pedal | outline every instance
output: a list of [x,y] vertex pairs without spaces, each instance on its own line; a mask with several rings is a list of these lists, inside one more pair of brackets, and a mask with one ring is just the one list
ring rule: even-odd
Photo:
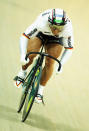
[[17,81],[16,82],[16,87],[20,88],[22,83],[23,82]]

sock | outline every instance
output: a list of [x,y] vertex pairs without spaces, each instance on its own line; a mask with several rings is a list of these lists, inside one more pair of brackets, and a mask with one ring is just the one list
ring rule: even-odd
[[26,76],[27,72],[27,70],[23,70],[21,67],[20,73],[19,71],[18,76],[22,78],[23,80]]
[[38,94],[43,95],[43,91],[45,87],[46,86],[39,85],[39,87]]

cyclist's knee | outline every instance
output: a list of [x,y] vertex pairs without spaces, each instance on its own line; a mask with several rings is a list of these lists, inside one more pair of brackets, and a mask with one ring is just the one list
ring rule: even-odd
[[53,67],[54,65],[54,60],[53,60],[49,58],[50,59],[46,59],[45,66],[45,67],[49,69]]

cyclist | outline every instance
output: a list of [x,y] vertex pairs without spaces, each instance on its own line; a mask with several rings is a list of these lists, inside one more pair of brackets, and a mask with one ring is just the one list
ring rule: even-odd
[[[62,67],[67,60],[68,60],[72,53],[73,45],[73,37],[72,24],[66,13],[63,9],[55,8],[57,9],[49,9],[45,11],[39,15],[34,23],[26,29],[26,30],[22,35],[20,38],[20,44],[21,60],[22,66],[20,71],[18,74],[18,78],[19,76],[22,80],[23,79],[26,77],[27,71],[28,66],[32,64],[33,60],[36,55],[31,55],[26,62],[25,57],[27,52],[36,51],[37,53],[40,49],[42,45],[42,43],[45,43],[45,49],[46,53],[55,57],[55,58],[59,58],[57,57],[61,56],[60,60],[61,66],[62,69]],[[42,103],[43,91],[44,89],[46,84],[52,75],[53,70],[54,66],[54,60],[50,59],[51,58],[46,58],[45,61],[45,65],[42,72],[42,75],[38,92],[36,99],[36,102],[40,103],[41,101]],[[16,83],[17,86],[20,86],[21,81],[17,80]],[[61,71],[61,69],[59,70]]]

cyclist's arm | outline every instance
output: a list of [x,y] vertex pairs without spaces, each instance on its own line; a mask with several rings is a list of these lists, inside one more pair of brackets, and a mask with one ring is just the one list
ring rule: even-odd
[[68,47],[66,50],[66,47],[61,57],[60,61],[62,65],[64,65],[70,57],[72,54],[72,49],[68,49]]
[[64,38],[64,48],[65,48],[60,60],[61,64],[64,65],[68,59],[69,59],[72,54],[73,46],[74,40],[73,39],[73,35],[70,36],[66,38]]
[[26,31],[21,35],[20,40],[20,50],[21,56],[22,56],[26,55],[27,49],[28,41],[31,37],[36,36],[37,32],[38,32],[38,28],[39,24],[38,24],[41,16],[38,16],[38,17],[34,23],[26,29]]
[[72,25],[71,21],[68,21],[68,23],[65,29],[65,37],[63,38],[64,48],[65,48],[63,53],[61,57],[61,60],[60,61],[62,65],[65,64],[72,54],[74,43],[73,32]]
[[32,37],[36,36],[39,31],[44,32],[44,29],[47,23],[46,24],[49,13],[49,11],[47,11],[45,12],[40,14],[32,25],[27,28],[25,32],[24,32],[20,38],[20,48],[21,54],[26,54],[27,44],[28,46],[28,40]]

